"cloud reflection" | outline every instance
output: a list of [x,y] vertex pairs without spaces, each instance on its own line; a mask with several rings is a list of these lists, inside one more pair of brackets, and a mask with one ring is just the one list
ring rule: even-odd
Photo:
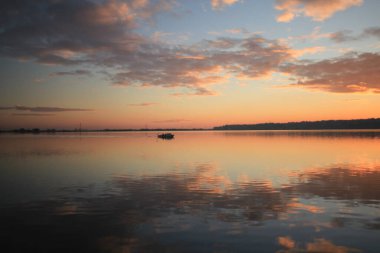
[[[372,200],[380,200],[380,195],[376,191],[380,178],[380,168],[376,166],[370,170],[347,166],[343,168],[320,168],[301,173],[286,187],[274,187],[270,182],[244,179],[233,182],[229,177],[220,175],[218,167],[212,164],[197,165],[193,172],[181,173],[175,172],[153,176],[149,175],[141,176],[120,175],[114,177],[99,194],[94,194],[91,187],[65,189],[60,196],[46,201],[35,202],[2,208],[0,235],[4,238],[6,250],[19,252],[29,250],[44,252],[48,249],[53,252],[168,252],[174,247],[168,238],[174,236],[178,239],[173,252],[210,251],[215,250],[215,245],[197,244],[191,241],[198,235],[202,235],[203,240],[210,241],[222,238],[222,233],[232,236],[242,236],[258,227],[264,230],[267,223],[292,225],[291,216],[308,213],[315,219],[326,214],[323,207],[302,202],[303,197],[311,198],[316,195],[326,199],[350,200],[356,199],[362,203]],[[335,244],[327,238],[319,238],[302,246],[288,236],[278,237],[278,243],[286,249],[277,252],[359,252],[358,250]],[[377,227],[376,221],[368,224],[368,220],[362,219],[363,228]],[[265,244],[273,246],[273,240],[267,238]],[[236,245],[226,243],[225,246],[234,248]],[[249,241],[239,246],[244,248]],[[336,229],[330,226],[323,229]],[[275,237],[276,231],[270,232]]]
[[276,252],[279,253],[302,253],[300,252],[307,253],[315,252],[334,253],[353,253],[362,252],[361,250],[354,248],[353,248],[342,246],[337,245],[328,240],[322,238],[316,239],[312,242],[307,243],[306,246],[301,248],[297,247],[298,243],[297,243],[289,237],[285,237],[278,237],[278,243],[283,247],[287,249],[285,250],[281,250]]
[[329,199],[331,198],[341,200],[359,201],[365,204],[379,203],[380,199],[380,193],[378,190],[380,183],[380,167],[376,166],[367,168],[358,168],[345,165],[331,168],[318,168],[307,171],[305,173],[301,173],[297,179],[298,181],[294,183],[294,188],[293,190],[303,195],[318,196]]

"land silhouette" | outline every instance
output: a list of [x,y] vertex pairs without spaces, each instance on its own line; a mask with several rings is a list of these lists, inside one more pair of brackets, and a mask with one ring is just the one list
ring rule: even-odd
[[284,123],[271,123],[249,124],[236,124],[220,126],[214,127],[213,130],[328,130],[355,129],[380,129],[380,118],[371,118],[369,119],[364,119],[342,120],[333,120],[311,121],[292,122]]
[[25,134],[30,133],[35,134],[44,133],[71,132],[112,132],[135,131],[196,131],[219,130],[346,130],[369,129],[380,129],[380,118],[370,118],[368,119],[336,120],[307,121],[280,123],[269,123],[247,124],[229,124],[221,126],[217,126],[212,128],[139,128],[131,129],[133,128],[117,129],[83,129],[79,128],[71,129],[55,129],[51,128],[47,129],[33,128],[21,128],[9,130],[0,130],[0,133],[14,133]]

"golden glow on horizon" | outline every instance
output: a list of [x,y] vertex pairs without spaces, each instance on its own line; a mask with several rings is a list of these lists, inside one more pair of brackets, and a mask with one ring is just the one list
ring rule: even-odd
[[[26,4],[15,7],[20,15],[5,17],[4,39],[0,43],[4,51],[0,57],[2,79],[0,113],[0,129],[27,128],[76,128],[81,124],[88,129],[121,128],[206,128],[227,124],[249,124],[271,122],[314,121],[318,120],[380,118],[380,69],[380,54],[377,46],[380,28],[377,21],[378,5],[376,1],[351,0],[334,0],[316,3],[304,0],[252,1],[224,0],[209,0],[207,6],[188,2],[178,4],[170,0],[155,1],[141,0],[126,1],[106,0],[98,3],[86,1],[79,9],[76,2],[62,2],[61,12],[73,10],[69,13],[56,13],[53,2]],[[38,112],[6,108],[17,106],[34,107],[88,108],[94,111],[52,111]],[[47,31],[43,36],[39,33],[23,33],[23,23],[20,18],[29,13],[31,31]],[[79,17],[71,22],[63,22],[58,17],[65,14]],[[36,41],[46,41],[43,51],[34,46]],[[176,11],[182,17],[173,21],[171,13]],[[189,10],[188,15],[182,16],[182,8]],[[258,13],[266,13],[257,23]],[[24,39],[15,41],[13,35]],[[61,32],[63,36],[57,36],[55,31]],[[352,15],[360,18],[358,23]],[[75,46],[79,40],[82,46]],[[230,19],[231,15],[239,18]]]
[[[26,156],[36,154],[43,156],[52,156],[57,158],[62,155],[80,155],[84,157],[90,155],[96,157],[92,162],[98,167],[102,165],[113,168],[121,168],[125,170],[136,168],[141,168],[134,172],[138,176],[142,176],[146,173],[164,173],[174,170],[192,170],[196,168],[196,172],[199,177],[188,185],[189,190],[197,191],[202,189],[216,193],[220,193],[230,190],[233,185],[239,184],[243,185],[254,180],[269,189],[273,189],[283,184],[289,184],[289,180],[301,177],[313,177],[313,175],[328,174],[331,168],[340,168],[360,177],[380,170],[380,147],[378,139],[366,138],[344,137],[329,138],[316,135],[312,136],[277,134],[273,136],[246,131],[244,132],[176,132],[174,141],[165,141],[157,139],[156,134],[151,132],[121,133],[85,133],[81,136],[75,134],[70,138],[64,138],[54,135],[42,135],[37,138],[21,136],[1,137],[0,143],[4,142],[8,145],[0,145],[0,153],[20,153]],[[294,200],[291,208],[295,210],[305,210],[311,212],[323,212],[309,204]],[[54,150],[53,154],[45,150]],[[124,164],[129,164],[127,169]],[[12,138],[11,142],[6,138]],[[175,164],[176,168],[171,167]]]

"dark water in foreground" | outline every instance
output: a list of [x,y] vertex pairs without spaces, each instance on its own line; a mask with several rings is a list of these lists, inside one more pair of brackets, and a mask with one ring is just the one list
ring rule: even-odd
[[1,252],[245,252],[380,252],[380,132],[350,131],[305,132],[287,131],[263,132],[244,131],[240,132],[177,132],[174,140],[157,140],[155,133],[105,133],[38,135],[0,135],[0,224]]

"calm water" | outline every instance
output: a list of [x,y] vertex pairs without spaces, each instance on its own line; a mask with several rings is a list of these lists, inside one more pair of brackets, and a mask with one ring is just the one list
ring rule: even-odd
[[176,132],[175,140],[161,140],[156,138],[156,133],[105,133],[38,135],[0,135],[0,233],[2,252],[250,252],[380,252],[380,132],[353,131],[302,132],[288,131],[261,132],[244,131],[240,132]]

